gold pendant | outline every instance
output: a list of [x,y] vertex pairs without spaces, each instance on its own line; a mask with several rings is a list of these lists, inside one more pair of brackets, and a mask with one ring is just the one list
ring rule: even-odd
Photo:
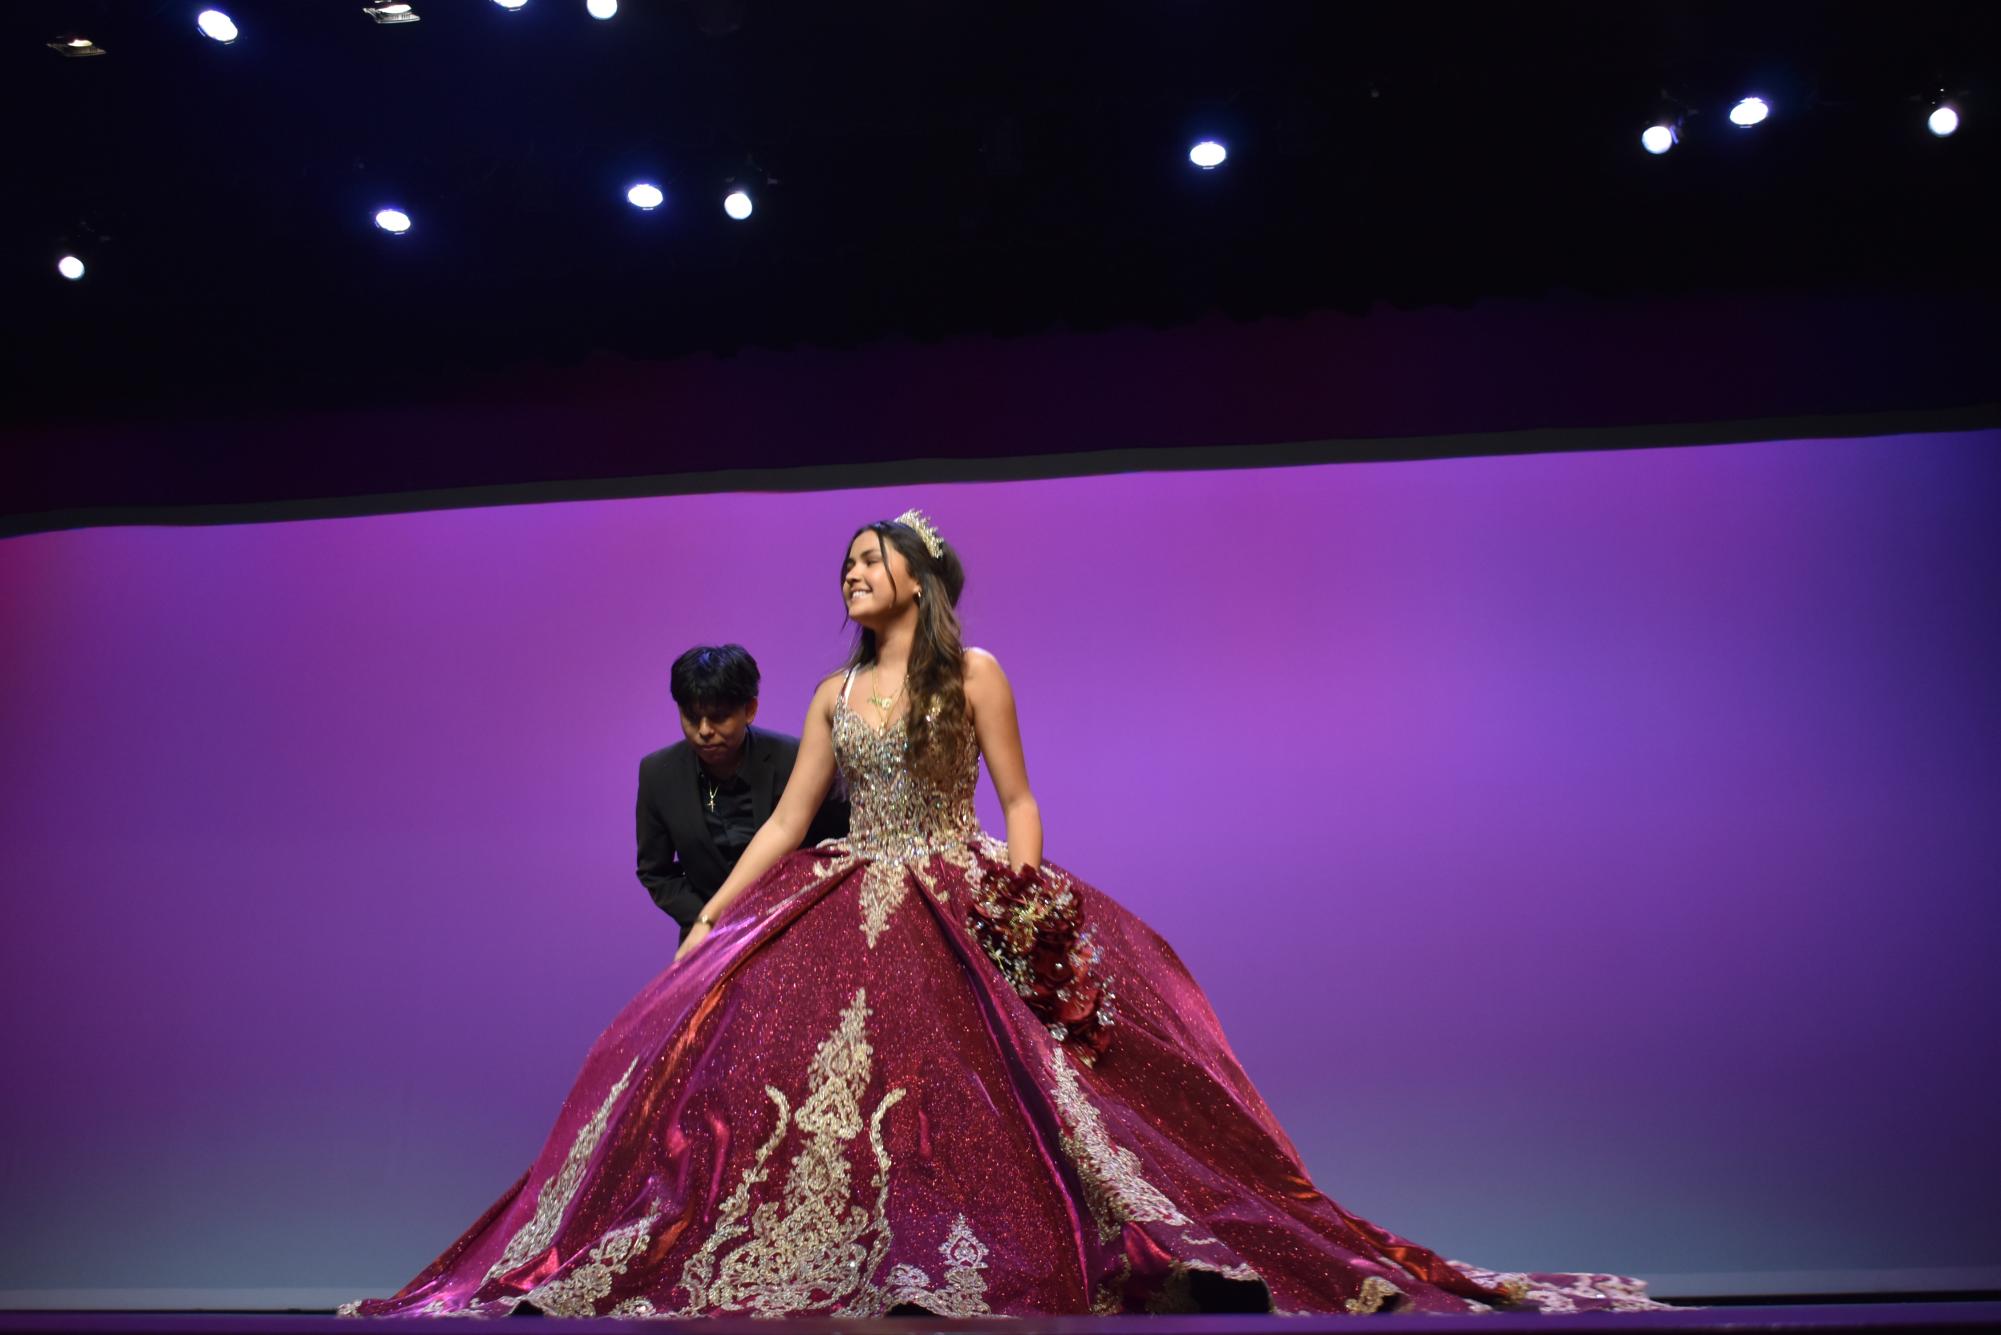
[[886,716],[895,702],[896,696],[882,697],[871,694],[869,698],[871,703],[882,715]]

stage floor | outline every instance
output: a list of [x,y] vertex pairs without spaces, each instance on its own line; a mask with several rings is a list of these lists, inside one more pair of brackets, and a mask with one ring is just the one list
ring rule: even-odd
[[[1559,1332],[1563,1335],[1583,1335],[1587,1332],[1699,1331],[1762,1332],[1956,1332],[2001,1330],[2001,1296],[1931,1301],[1879,1300],[1810,1303],[1741,1301],[1676,1311],[1638,1313],[1409,1315],[1290,1317],[1220,1315],[951,1320],[917,1317],[881,1319],[793,1318],[784,1320],[712,1319],[700,1321],[527,1318],[544,1322],[544,1335],[654,1335],[677,1324],[710,1335],[842,1335],[928,1335],[931,1331],[1021,1335],[1315,1335],[1318,1331],[1351,1333],[1359,1326],[1381,1322],[1399,1331]],[[321,1314],[267,1313],[0,1311],[0,1335],[352,1335],[368,1323]],[[466,1322],[458,1318],[395,1318],[397,1332],[417,1331],[428,1325],[464,1332]]]

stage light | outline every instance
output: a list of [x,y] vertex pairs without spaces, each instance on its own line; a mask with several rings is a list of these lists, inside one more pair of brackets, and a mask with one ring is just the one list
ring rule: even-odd
[[86,37],[78,35],[66,35],[46,44],[49,48],[66,57],[75,58],[101,56],[105,54],[105,50]]
[[507,11],[517,11],[523,8],[528,0],[493,0],[497,5]]
[[664,194],[658,186],[651,183],[636,183],[627,190],[626,197],[629,203],[644,211],[650,211],[660,206],[664,201]]
[[421,17],[410,3],[393,2],[363,5],[363,10],[375,23],[387,25],[413,23],[420,21]]
[[233,43],[239,35],[239,30],[228,15],[219,10],[209,9],[201,12],[196,19],[198,28],[204,35],[221,44]]
[[1658,156],[1666,153],[1678,143],[1678,129],[1670,123],[1658,123],[1648,127],[1642,132],[1641,141],[1644,148],[1648,153]]
[[63,278],[73,281],[79,280],[84,276],[86,269],[84,263],[74,255],[63,255],[57,263],[57,270]]
[[1952,135],[1959,128],[1960,116],[1955,106],[1948,102],[1937,105],[1930,113],[1927,119],[1927,127],[1933,135],[1943,138]]
[[724,197],[723,206],[726,214],[733,219],[740,221],[750,218],[754,208],[752,199],[748,192],[739,187],[731,191]]
[[1189,160],[1200,169],[1210,170],[1222,164],[1227,158],[1227,149],[1218,141],[1205,139],[1193,145],[1189,151]]
[[1729,116],[1731,122],[1741,127],[1754,126],[1764,121],[1770,113],[1769,105],[1760,97],[1753,96],[1743,98],[1730,109]]
[[586,8],[591,17],[600,20],[607,20],[615,16],[618,10],[618,0],[586,0]]
[[412,224],[409,215],[400,209],[392,208],[384,208],[377,211],[374,217],[375,225],[383,231],[396,235],[407,233]]

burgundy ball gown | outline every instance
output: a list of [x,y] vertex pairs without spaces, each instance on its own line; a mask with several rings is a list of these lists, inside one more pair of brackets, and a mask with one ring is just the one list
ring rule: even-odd
[[649,983],[598,1038],[535,1163],[462,1237],[393,1297],[346,1304],[346,1315],[505,1315],[522,1306],[559,1316],[876,1315],[916,1309],[943,1316],[1191,1311],[1210,1307],[1287,1313],[1658,1308],[1636,1280],[1604,1274],[1501,1274],[1451,1261],[1349,1213],[1314,1187],[1288,1138],[1237,1062],[1210,1005],[1168,943],[1107,895],[1054,865],[1012,876],[1003,846],[980,830],[972,805],[979,757],[969,746],[949,791],[926,787],[906,768],[903,724],[875,730],[842,700],[835,706],[833,748],[852,800],[852,836],[790,855],[742,893],[702,948]]

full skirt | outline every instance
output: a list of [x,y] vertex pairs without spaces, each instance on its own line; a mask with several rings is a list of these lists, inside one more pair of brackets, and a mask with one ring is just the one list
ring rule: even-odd
[[1059,867],[1045,866],[1045,885],[1073,895],[1091,943],[1111,1040],[1101,1051],[1064,1030],[999,963],[973,909],[1005,849],[985,836],[914,860],[867,859],[836,842],[792,854],[746,890],[703,947],[650,982],[597,1039],[543,1149],[527,1172],[456,1242],[393,1297],[346,1304],[347,1315],[505,1315],[524,1307],[557,1316],[878,1315],[906,1310],[958,1316],[1225,1310],[1291,1312],[1655,1309],[1638,1281],[1608,1274],[1502,1274],[1446,1259],[1347,1211],[1316,1189],[1286,1135],[1237,1062],[1210,1005],[1168,943],[1113,899]]

